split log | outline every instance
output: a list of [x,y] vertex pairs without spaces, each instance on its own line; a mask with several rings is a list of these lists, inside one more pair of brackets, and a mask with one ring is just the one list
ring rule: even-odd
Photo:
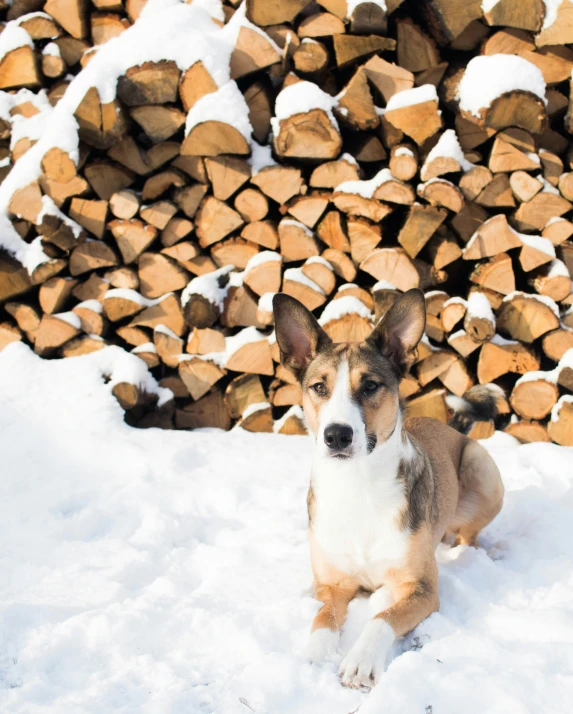
[[563,395],[552,410],[551,417],[547,427],[550,438],[557,443],[564,446],[573,446],[573,398],[569,395]]
[[323,109],[313,109],[306,113],[295,114],[279,122],[279,130],[274,139],[275,150],[280,157],[287,158],[322,159],[332,159],[338,156],[342,144],[340,135]]
[[503,430],[517,439],[522,443],[551,442],[551,439],[548,434],[547,429],[544,425],[538,422],[526,420],[512,422]]
[[559,328],[559,320],[557,314],[557,309],[546,302],[548,298],[540,299],[535,296],[517,292],[515,295],[509,295],[504,299],[497,318],[498,327],[507,333],[512,338],[529,344],[546,333]]
[[193,400],[197,401],[210,391],[211,387],[224,377],[225,373],[222,369],[212,362],[207,359],[202,359],[198,357],[188,357],[179,362],[179,376],[187,388]]
[[533,375],[542,375],[542,372],[531,373],[525,378],[520,379],[515,385],[510,397],[510,404],[515,413],[521,417],[530,420],[539,420],[545,418],[557,402],[559,396],[559,392],[557,386],[551,382],[542,378],[535,379]]

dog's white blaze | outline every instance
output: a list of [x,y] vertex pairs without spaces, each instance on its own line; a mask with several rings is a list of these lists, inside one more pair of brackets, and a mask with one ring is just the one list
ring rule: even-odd
[[400,514],[406,507],[404,487],[397,477],[400,460],[409,458],[411,446],[403,443],[401,436],[401,420],[399,419],[392,435],[387,441],[377,446],[371,454],[346,460],[339,460],[317,456],[313,465],[312,484],[316,499],[312,528],[316,542],[323,552],[327,562],[342,572],[357,578],[364,588],[375,590],[384,583],[386,571],[390,568],[403,566],[407,555],[410,532],[399,525]]
[[324,431],[330,424],[341,424],[349,426],[353,429],[353,442],[352,447],[353,455],[358,456],[366,453],[366,430],[361,411],[353,400],[351,395],[350,372],[348,362],[345,358],[340,361],[332,394],[320,410],[319,426],[317,439],[321,452],[327,455],[328,449],[324,442]]

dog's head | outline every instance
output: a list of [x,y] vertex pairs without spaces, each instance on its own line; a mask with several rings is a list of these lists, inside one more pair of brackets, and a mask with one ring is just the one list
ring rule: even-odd
[[393,432],[400,413],[398,389],[400,380],[408,368],[425,328],[425,303],[423,293],[414,288],[400,296],[378,324],[368,339],[361,343],[334,344],[311,313],[297,300],[284,294],[277,294],[273,300],[276,335],[282,362],[299,380],[303,393],[303,407],[307,424],[314,437],[321,456],[343,459],[368,455],[380,444],[386,441]]

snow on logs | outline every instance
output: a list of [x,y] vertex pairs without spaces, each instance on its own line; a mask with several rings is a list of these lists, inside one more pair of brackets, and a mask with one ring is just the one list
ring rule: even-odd
[[[272,296],[283,290],[310,308],[333,341],[362,341],[400,293],[417,286],[426,294],[426,334],[401,392],[411,414],[449,418],[448,394],[460,396],[473,384],[497,383],[509,397],[500,426],[522,441],[552,441],[573,445],[573,153],[569,148],[573,119],[571,90],[573,15],[569,2],[425,0],[414,14],[401,3],[291,0],[165,4],[151,0],[88,4],[77,0],[2,4],[0,47],[0,349],[22,340],[45,358],[100,353],[113,392],[131,425],[188,428],[208,426],[290,434],[304,433],[300,386],[280,364],[273,328]],[[494,425],[479,424],[473,436],[488,436]]]

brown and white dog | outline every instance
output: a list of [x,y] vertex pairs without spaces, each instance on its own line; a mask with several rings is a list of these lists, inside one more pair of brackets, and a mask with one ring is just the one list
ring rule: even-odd
[[[500,512],[504,491],[500,475],[492,458],[481,445],[445,424],[430,418],[404,419],[398,388],[425,330],[425,302],[421,290],[411,290],[399,297],[364,343],[334,344],[304,305],[282,293],[274,297],[275,328],[282,364],[294,373],[302,385],[305,419],[316,444],[308,498],[309,526],[315,596],[324,603],[315,618],[307,651],[310,661],[318,662],[335,652],[349,603],[361,590],[369,593],[374,615],[340,665],[342,684],[352,687],[373,687],[383,670],[395,639],[409,632],[439,607],[437,566],[434,549],[448,535],[459,544],[475,545],[478,533]],[[498,393],[487,387],[475,387],[465,395],[454,425],[467,432],[476,418],[485,419],[496,416]]]

